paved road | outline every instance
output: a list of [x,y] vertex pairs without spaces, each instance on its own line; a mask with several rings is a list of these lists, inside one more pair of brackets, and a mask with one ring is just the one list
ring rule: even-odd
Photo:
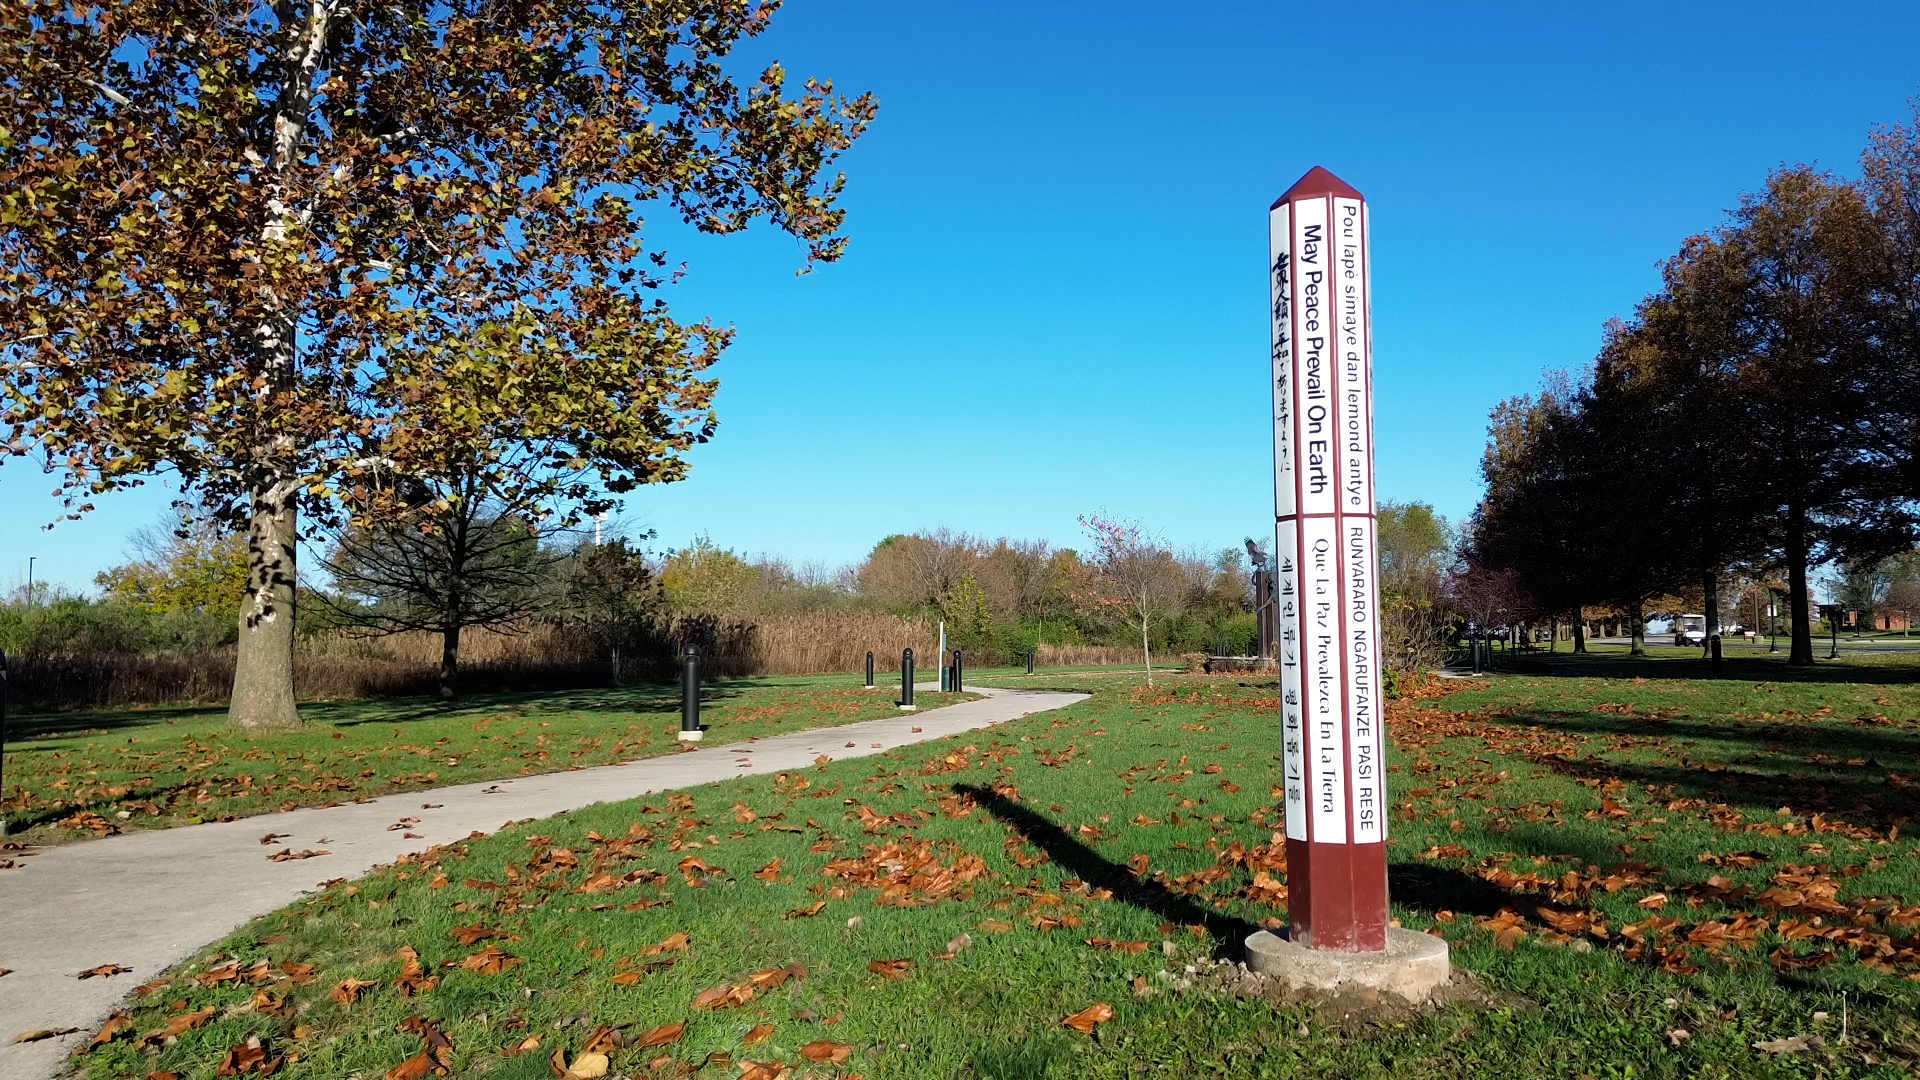
[[[614,765],[395,795],[329,808],[306,809],[189,827],[130,834],[47,849],[0,873],[0,967],[14,970],[0,980],[0,1080],[47,1080],[57,1074],[69,1051],[88,1040],[133,987],[180,963],[250,920],[294,902],[325,879],[362,875],[407,853],[464,839],[474,830],[491,833],[506,823],[741,776],[807,767],[821,754],[848,759],[955,735],[1086,700],[1084,694],[968,687],[984,698],[921,713],[788,734]],[[10,1043],[17,1033],[65,1026],[81,1029],[71,1036],[25,1044]],[[281,848],[327,850],[327,856],[275,863],[266,855]],[[133,969],[117,977],[79,980],[77,972],[113,962]],[[421,819],[406,830],[388,830],[403,817]],[[267,832],[283,835],[270,847],[258,842]]]

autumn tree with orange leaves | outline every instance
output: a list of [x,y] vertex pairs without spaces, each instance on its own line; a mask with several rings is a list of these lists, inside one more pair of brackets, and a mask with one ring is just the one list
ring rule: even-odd
[[713,431],[709,368],[729,341],[726,330],[673,318],[658,293],[676,274],[643,240],[643,209],[653,204],[708,233],[734,233],[763,218],[799,239],[810,261],[834,261],[845,247],[834,162],[873,118],[875,103],[812,81],[793,94],[778,64],[739,84],[722,64],[731,48],[767,29],[777,2],[706,0],[664,6],[628,0],[452,0],[428,5],[307,2],[0,0],[0,437],[11,454],[44,456],[71,517],[91,508],[90,499],[164,473],[246,533],[249,559],[231,714],[242,727],[296,723],[291,671],[296,544],[301,519],[416,514],[428,530],[449,505],[406,497],[449,475],[483,474],[490,499],[561,503],[562,518],[603,509],[616,494],[682,474],[681,452]]

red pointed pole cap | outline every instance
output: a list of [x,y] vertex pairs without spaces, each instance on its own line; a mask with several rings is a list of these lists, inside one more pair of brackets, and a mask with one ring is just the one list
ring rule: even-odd
[[1315,166],[1303,176],[1272,204],[1272,209],[1292,200],[1322,196],[1343,196],[1364,201],[1365,197],[1356,189],[1323,167]]

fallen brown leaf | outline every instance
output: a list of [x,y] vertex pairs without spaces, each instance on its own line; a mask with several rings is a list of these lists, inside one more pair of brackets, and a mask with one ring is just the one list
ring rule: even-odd
[[65,1028],[54,1028],[38,1029],[20,1034],[13,1038],[12,1043],[29,1043],[62,1036],[78,1032],[81,1029],[70,1027]]
[[417,954],[411,946],[403,946],[397,954],[402,961],[402,969],[396,981],[396,988],[404,998],[430,992],[436,987],[440,979],[438,975],[427,976]]
[[347,1008],[357,1001],[363,991],[368,988],[377,985],[377,981],[348,978],[337,984],[330,994],[330,999],[343,1008]]
[[794,963],[781,968],[766,969],[748,976],[748,984],[758,990],[775,989],[791,979],[805,979],[808,973],[804,966]]
[[108,1044],[120,1035],[132,1031],[134,1026],[132,1020],[124,1014],[116,1010],[110,1016],[106,1023],[89,1044],[88,1051]]
[[771,1036],[775,1030],[773,1024],[761,1024],[752,1028],[742,1039],[743,1045],[754,1045],[765,1040]]
[[783,920],[812,917],[820,913],[827,906],[827,901],[822,900],[808,907],[789,911],[782,916]]
[[595,1052],[583,1052],[575,1057],[572,1064],[566,1068],[564,1075],[569,1080],[595,1080],[608,1074],[610,1067],[610,1059],[605,1053]]
[[82,980],[99,977],[109,977],[128,972],[133,969],[114,963],[109,963],[78,972],[75,977]]
[[489,929],[477,923],[471,926],[457,926],[450,932],[460,945],[469,947],[490,939],[507,937],[504,933]]
[[385,1076],[385,1080],[419,1080],[440,1071],[433,1057],[427,1052],[423,1051],[391,1069]]
[[641,1035],[636,1045],[640,1050],[673,1044],[681,1039],[686,1026],[683,1020],[650,1029]]
[[525,962],[521,959],[510,955],[495,946],[489,945],[481,951],[459,961],[457,966],[461,969],[488,976],[500,974]]
[[914,964],[911,959],[902,958],[886,960],[876,959],[869,962],[869,971],[879,975],[883,978],[891,980],[901,980],[908,977]]
[[1113,1008],[1104,1003],[1097,1003],[1064,1019],[1061,1024],[1084,1034],[1091,1034],[1097,1025],[1111,1020],[1114,1016]]
[[724,985],[701,992],[696,996],[691,1004],[691,1008],[698,1010],[710,1010],[737,1007],[744,1004],[755,996],[755,988],[745,985],[740,986]]
[[223,982],[236,981],[242,977],[238,962],[234,961],[194,976],[195,980],[204,986],[212,986]]
[[251,1072],[266,1077],[277,1071],[285,1058],[269,1057],[260,1036],[255,1035],[247,1038],[245,1042],[231,1048],[218,1067],[215,1076],[220,1077],[235,1077]]
[[454,1048],[451,1041],[434,1022],[420,1016],[413,1016],[402,1021],[398,1026],[399,1031],[416,1034],[426,1043],[427,1053],[439,1067],[435,1071],[443,1075],[452,1067],[454,1059]]
[[846,1060],[851,1054],[853,1048],[850,1044],[821,1040],[802,1045],[799,1049],[799,1053],[808,1060],[817,1064],[837,1064]]
[[646,947],[641,951],[641,955],[651,957],[670,951],[684,951],[690,948],[690,936],[684,932],[677,932],[661,942]]
[[208,1006],[200,1010],[177,1015],[171,1018],[163,1029],[143,1035],[140,1042],[147,1045],[164,1042],[204,1025],[213,1019],[219,1010],[213,1006]]

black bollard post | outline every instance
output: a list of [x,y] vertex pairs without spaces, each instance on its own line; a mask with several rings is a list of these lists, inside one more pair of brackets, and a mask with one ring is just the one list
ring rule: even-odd
[[1718,679],[1722,677],[1723,668],[1722,640],[1720,635],[1716,634],[1710,637],[1709,642],[1711,669],[1712,678]]
[[1468,636],[1468,642],[1470,654],[1471,672],[1477,675],[1481,669],[1478,636],[1470,630]]
[[9,820],[6,814],[4,799],[5,792],[4,779],[4,755],[6,739],[6,729],[8,686],[8,662],[4,650],[0,650],[0,837],[7,835],[9,830]]
[[1035,650],[1030,649],[1026,661],[1026,674],[1030,675],[1034,674],[1035,654]]
[[961,650],[956,648],[952,652],[952,691],[958,693],[962,691],[963,679],[963,660]]
[[902,688],[899,709],[906,711],[912,711],[916,709],[914,702],[914,651],[909,647],[903,651],[902,668]]
[[865,685],[869,690],[875,686],[875,665],[874,654],[871,650],[866,653],[865,680]]
[[702,740],[704,734],[700,721],[700,699],[699,695],[700,663],[697,646],[690,643],[686,650],[683,677],[683,708],[682,723],[678,738],[682,742],[697,742]]

